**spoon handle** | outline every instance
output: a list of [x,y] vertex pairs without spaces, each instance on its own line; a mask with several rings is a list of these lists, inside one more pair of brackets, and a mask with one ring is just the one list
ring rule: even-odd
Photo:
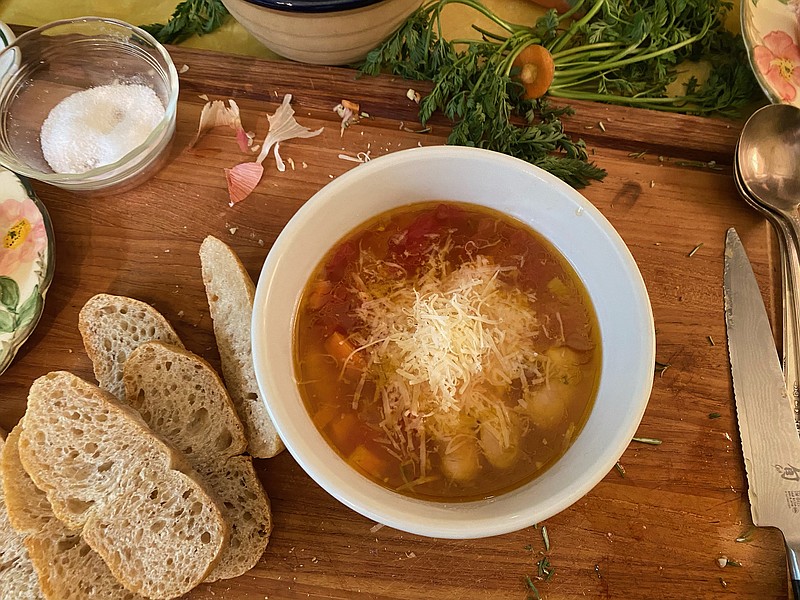
[[800,230],[794,221],[782,219],[776,219],[779,230],[778,236],[781,247],[783,284],[783,348],[784,376],[786,380],[788,394],[795,415],[795,419],[800,430],[800,286]]
[[778,237],[783,239],[784,246],[781,256],[785,257],[783,307],[784,331],[783,348],[784,374],[786,386],[795,416],[795,420],[800,430],[800,286],[800,239],[800,223],[791,217],[787,219],[778,219],[783,235]]

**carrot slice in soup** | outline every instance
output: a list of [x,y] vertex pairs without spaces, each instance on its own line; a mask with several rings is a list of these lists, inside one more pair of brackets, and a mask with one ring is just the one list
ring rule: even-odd
[[355,353],[356,348],[342,333],[335,331],[332,335],[327,338],[325,342],[325,349],[331,355],[342,365],[359,369],[364,367],[363,359],[360,355]]
[[359,437],[360,422],[356,414],[351,412],[347,412],[333,419],[330,423],[328,430],[332,440],[336,446],[343,454],[348,455],[358,445]]
[[362,469],[376,478],[383,478],[387,465],[385,462],[363,444],[356,447],[354,451],[349,455],[348,460],[351,463]]

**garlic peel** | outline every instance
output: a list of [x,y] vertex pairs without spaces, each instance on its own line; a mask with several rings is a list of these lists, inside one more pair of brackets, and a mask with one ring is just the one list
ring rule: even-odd
[[225,106],[225,103],[221,100],[208,101],[204,106],[201,112],[197,134],[189,147],[194,146],[203,134],[211,129],[220,126],[226,126],[234,129],[237,133],[237,141],[239,140],[240,132],[246,136],[242,126],[239,107],[233,99],[228,99],[229,106]]
[[[281,104],[273,115],[267,115],[269,123],[269,130],[260,149],[260,153],[255,161],[242,163],[237,165],[231,169],[225,169],[231,206],[249,196],[258,184],[263,176],[264,169],[262,164],[268,155],[270,150],[274,148],[274,153],[277,169],[281,172],[285,171],[286,167],[279,151],[280,144],[284,141],[296,138],[310,138],[321,134],[324,128],[312,130],[299,124],[294,117],[295,112],[291,106],[292,94],[286,94]],[[241,149],[255,152],[260,145],[253,147],[253,137],[244,132],[239,120],[237,134],[237,140]],[[236,109],[238,117],[238,107]]]
[[[292,94],[286,94],[280,106],[273,115],[267,115],[270,127],[268,133],[263,142],[262,147],[256,162],[261,163],[264,161],[273,145],[290,139],[299,138],[307,138],[314,137],[322,133],[324,127],[313,131],[299,124],[294,117],[295,112],[291,105]],[[276,161],[278,156],[276,153]]]
[[224,169],[225,172],[230,200],[229,207],[243,200],[251,194],[260,181],[263,174],[263,167],[260,163],[252,162],[246,162],[237,165],[230,169]]

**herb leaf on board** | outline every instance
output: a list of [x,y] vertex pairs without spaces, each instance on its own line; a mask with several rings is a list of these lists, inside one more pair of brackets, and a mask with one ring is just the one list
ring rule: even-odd
[[195,35],[199,36],[210,33],[220,27],[225,21],[229,14],[226,8],[220,0],[184,0],[178,3],[172,15],[166,24],[158,23],[139,26],[152,35],[160,42],[166,44],[177,44]]

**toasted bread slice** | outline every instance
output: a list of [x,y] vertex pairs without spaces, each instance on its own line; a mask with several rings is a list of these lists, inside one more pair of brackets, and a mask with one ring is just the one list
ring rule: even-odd
[[105,294],[98,294],[89,299],[80,311],[78,324],[85,348],[92,363],[95,375],[101,388],[111,393],[119,399],[124,400],[124,387],[122,380],[124,362],[130,354],[138,345],[147,341],[156,340],[177,346],[184,347],[177,334],[167,320],[153,307],[143,302],[128,297]]
[[[6,506],[3,489],[5,485],[2,471],[0,471],[0,598],[20,600],[37,600],[43,597],[38,577],[24,543],[25,534],[18,532],[11,524]],[[0,438],[0,452],[5,451],[5,444]]]
[[19,442],[19,453],[22,464],[36,485],[45,492],[55,515],[71,529],[79,529],[86,543],[101,556],[113,574],[127,589],[154,599],[172,598],[185,593],[204,580],[215,566],[228,539],[228,528],[218,504],[199,482],[183,456],[177,450],[151,431],[136,412],[99,388],[67,372],[52,372],[36,380],[31,387]]
[[254,471],[251,458],[240,454],[246,450],[246,440],[243,429],[223,382],[208,363],[192,353],[157,342],[150,342],[140,345],[129,357],[123,370],[127,402],[138,411],[153,430],[166,438],[182,451],[208,488],[221,501],[225,517],[231,527],[230,543],[206,581],[236,577],[247,571],[257,563],[266,548],[271,530],[271,515],[269,501]]
[[246,428],[249,452],[253,457],[268,458],[276,455],[285,448],[260,397],[253,364],[250,327],[255,291],[255,286],[238,257],[228,245],[213,236],[207,236],[202,244],[199,251],[205,288],[220,356],[223,376],[239,416]]
[[[0,470],[5,486],[12,484],[14,500],[9,506],[10,522],[18,529],[22,528],[25,546],[38,579],[37,583],[44,598],[55,600],[82,600],[89,597],[98,600],[140,600],[144,598],[124,588],[114,577],[101,557],[90,548],[80,535],[67,529],[54,515],[45,494],[37,488],[23,467],[19,457],[18,446],[20,427],[15,427],[9,435],[0,455]],[[8,596],[0,593],[0,598],[15,598],[18,596]]]

